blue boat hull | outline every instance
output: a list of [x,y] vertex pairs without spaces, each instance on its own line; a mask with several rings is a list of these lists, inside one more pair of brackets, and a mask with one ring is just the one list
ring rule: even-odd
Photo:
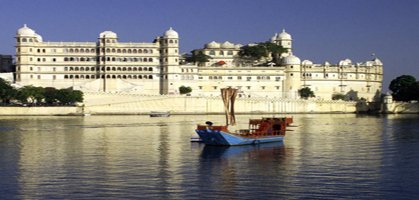
[[256,144],[263,143],[278,142],[283,141],[284,136],[266,136],[254,138],[248,137],[243,137],[222,131],[206,129],[207,130],[196,130],[197,133],[205,144],[208,145],[228,146],[243,145]]

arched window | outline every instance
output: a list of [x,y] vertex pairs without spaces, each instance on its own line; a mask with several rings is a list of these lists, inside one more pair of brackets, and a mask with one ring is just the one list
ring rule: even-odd
[[153,71],[153,69],[154,68],[150,67],[149,66],[148,71]]
[[121,50],[119,49],[117,49],[117,53],[121,53]]
[[152,54],[153,52],[153,50],[149,50],[149,53]]
[[72,53],[73,53],[73,49],[69,49],[69,52]]
[[95,51],[96,50],[92,48],[91,51],[91,53],[94,53]]
[[146,79],[147,79],[147,75],[143,75],[143,78]]
[[140,49],[139,48],[138,53],[143,53],[142,49]]
[[208,53],[211,55],[215,55],[215,51],[213,50],[212,50]]
[[86,79],[90,79],[89,75],[86,75]]
[[118,66],[117,71],[121,71],[121,67],[119,67]]
[[125,74],[124,76],[123,74],[122,79],[126,79],[127,78]]
[[134,74],[132,78],[134,79],[137,79],[137,76],[135,75]]
[[106,78],[111,78],[111,76],[109,75],[107,75]]
[[75,49],[74,52],[77,53],[80,51],[77,49]]
[[140,75],[139,74],[138,79],[142,79],[142,76]]
[[137,70],[142,71],[143,71],[141,67]]
[[23,37],[22,42],[27,42],[27,40],[28,39],[24,38]]
[[116,75],[112,75],[112,78],[115,79],[116,79]]
[[106,53],[110,53],[110,49],[108,49],[110,48],[106,49]]
[[70,75],[69,78],[72,79],[73,79],[73,75]]
[[133,53],[137,53],[137,50],[135,49],[133,49]]
[[111,71],[109,70],[112,68],[108,67],[106,69],[107,71]]
[[149,62],[153,62],[153,58],[149,58],[148,60]]
[[89,49],[86,49],[85,51],[86,53],[90,53]]
[[85,60],[86,59],[82,57],[81,59],[80,57],[80,61],[84,62]]
[[117,75],[117,78],[120,79],[121,77],[121,75]]
[[80,53],[84,53],[84,49],[80,49]]
[[132,76],[130,75],[129,74],[127,78],[129,79],[132,79]]
[[75,68],[71,67],[70,66],[69,71],[74,71],[74,69]]
[[127,70],[129,71],[132,71],[132,68],[130,67],[129,66]]
[[128,51],[128,53],[132,53],[131,49],[128,49],[127,53]]
[[126,71],[127,70],[125,66],[124,68],[123,66],[122,71]]
[[133,71],[137,71],[137,68],[135,67],[133,67]]
[[64,59],[64,61],[68,61],[69,60],[66,56]]
[[122,53],[126,53],[126,49],[124,49],[123,48]]
[[143,53],[148,53],[148,51],[149,50],[145,49],[144,48]]
[[80,79],[84,79],[84,75],[80,75]]
[[79,71],[79,67],[75,67],[75,71]]
[[111,58],[109,57],[107,57],[107,61],[111,61]]
[[112,71],[116,71],[116,68],[114,67],[112,67]]
[[105,75],[101,75],[101,78],[104,79],[105,77]]
[[115,53],[117,51],[114,49],[112,49],[112,53]]
[[64,75],[64,79],[68,79],[68,75]]
[[174,40],[169,40],[169,44],[170,42],[172,45],[173,41]]
[[79,75],[75,75],[75,79],[79,79]]
[[153,79],[153,77],[154,76],[150,75],[149,74],[148,79]]
[[115,57],[112,57],[112,61],[115,61],[116,60]]

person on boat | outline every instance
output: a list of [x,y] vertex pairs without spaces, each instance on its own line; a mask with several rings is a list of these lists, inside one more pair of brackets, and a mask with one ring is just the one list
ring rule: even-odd
[[212,130],[212,125],[214,124],[210,121],[206,121],[205,124],[207,125],[207,129]]

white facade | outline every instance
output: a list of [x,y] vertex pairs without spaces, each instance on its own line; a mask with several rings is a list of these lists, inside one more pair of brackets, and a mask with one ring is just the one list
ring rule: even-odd
[[335,92],[345,94],[352,90],[358,92],[358,96],[371,101],[377,93],[381,93],[383,70],[381,61],[377,59],[363,63],[354,64],[348,59],[341,61],[338,65],[322,64],[314,64],[309,60],[302,61],[292,53],[292,36],[284,31],[271,38],[271,42],[281,45],[289,50],[282,55],[282,64],[278,66],[242,66],[237,60],[241,45],[228,42],[219,43],[210,41],[203,49],[196,50],[212,57],[209,62],[202,65],[188,64],[180,65],[179,48],[179,34],[171,28],[149,43],[119,43],[117,34],[111,31],[101,32],[96,42],[44,42],[41,36],[25,25],[17,31],[16,60],[16,82],[21,85],[63,88],[71,87],[85,91],[96,92],[129,92],[143,94],[178,94],[180,85],[192,87],[192,96],[220,96],[220,88],[227,87],[234,87],[240,89],[239,97],[285,98],[294,99],[298,98],[298,90],[304,87],[310,87],[318,99],[330,99]]

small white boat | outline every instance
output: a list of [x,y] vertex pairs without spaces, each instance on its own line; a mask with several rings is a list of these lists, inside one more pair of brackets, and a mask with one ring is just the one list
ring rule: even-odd
[[150,117],[168,117],[170,116],[170,112],[168,111],[151,111],[150,113]]

